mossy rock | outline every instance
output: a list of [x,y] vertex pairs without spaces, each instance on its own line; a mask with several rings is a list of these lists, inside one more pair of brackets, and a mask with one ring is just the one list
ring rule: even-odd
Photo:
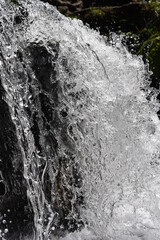
[[150,35],[148,39],[145,41],[143,43],[137,53],[138,54],[140,54],[144,56],[144,59],[148,60],[149,62],[150,69],[153,73],[156,78],[160,79],[160,32],[156,32],[151,34],[152,30],[145,31],[146,36],[147,34]]
[[80,13],[81,20],[89,24],[92,28],[97,29],[98,27],[100,31],[103,35],[104,34],[108,31],[106,30],[116,31],[114,32],[121,30],[121,31],[127,33],[125,32],[139,33],[143,28],[147,27],[152,24],[153,21],[156,26],[159,26],[159,18],[157,14],[153,8],[148,4],[137,1],[130,3],[120,6],[115,6],[93,7],[85,9],[81,12]]
[[[95,6],[118,6],[130,3],[130,0],[84,0],[83,3],[84,7]],[[139,1],[141,0],[137,0],[135,1]]]
[[149,60],[150,68],[153,72],[155,76],[159,79],[160,79],[160,33],[159,36],[158,36],[153,39],[152,38],[150,44],[149,48],[149,52],[147,58]]
[[90,13],[90,17],[94,18],[94,20],[97,20],[95,18],[100,19],[104,19],[105,15],[105,11],[104,13],[103,9],[97,9],[99,8],[95,9],[94,8],[92,9],[91,7]]

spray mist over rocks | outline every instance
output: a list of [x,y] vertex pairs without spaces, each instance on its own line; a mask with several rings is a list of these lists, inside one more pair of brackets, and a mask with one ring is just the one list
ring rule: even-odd
[[[83,25],[81,21],[69,19],[60,14],[54,7],[36,0],[22,0],[20,4],[12,3],[8,1],[1,0],[0,5],[0,183],[2,187],[0,197],[0,234],[2,239],[69,240],[160,240],[160,123],[156,113],[159,109],[159,104],[156,100],[156,92],[149,87],[149,73],[141,58],[130,54],[121,43],[121,39],[114,37],[115,41],[114,46],[96,32]],[[152,96],[149,101],[147,96]]]

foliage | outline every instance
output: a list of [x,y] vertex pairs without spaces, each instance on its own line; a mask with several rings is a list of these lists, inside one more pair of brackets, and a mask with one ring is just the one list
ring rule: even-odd
[[160,11],[160,1],[158,0],[149,0],[149,4],[151,8],[152,7],[159,15]]

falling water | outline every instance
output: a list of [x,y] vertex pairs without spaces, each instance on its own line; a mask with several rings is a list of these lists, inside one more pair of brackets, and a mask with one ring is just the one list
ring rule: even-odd
[[[0,53],[1,85],[0,89],[1,97],[0,105],[2,118],[4,105],[8,121],[1,120],[5,127],[2,131],[10,131],[11,137],[4,133],[5,139],[11,139],[4,151],[10,154],[4,155],[0,147],[0,158],[3,164],[7,162],[6,155],[10,160],[10,166],[6,164],[0,172],[2,189],[1,203],[0,232],[2,239],[77,240],[160,240],[160,157],[159,153],[160,145],[160,123],[156,113],[159,109],[159,105],[156,99],[156,92],[148,87],[149,73],[141,58],[130,54],[116,36],[114,46],[96,32],[83,25],[81,21],[72,20],[61,15],[55,8],[36,0],[21,1],[20,5],[14,4],[1,0],[0,7]],[[15,202],[15,210],[20,208],[19,198],[23,209],[23,214],[19,211],[15,212],[10,203]],[[12,224],[15,220],[19,227],[13,228]],[[16,218],[22,217],[20,224]]]

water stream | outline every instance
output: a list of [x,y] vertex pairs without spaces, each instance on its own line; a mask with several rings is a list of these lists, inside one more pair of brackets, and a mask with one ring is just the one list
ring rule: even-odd
[[0,232],[2,239],[69,240],[156,240],[160,239],[160,122],[156,113],[159,109],[159,104],[156,100],[156,91],[149,87],[149,73],[148,68],[143,62],[141,58],[130,54],[122,44],[120,37],[113,36],[115,42],[110,43],[96,32],[83,25],[81,21],[69,19],[60,14],[55,8],[38,0],[22,0],[21,5],[11,4],[7,1],[1,0],[0,5],[0,115],[1,120],[0,151],[0,159],[2,163],[0,167],[1,183],[2,187],[0,199]]

